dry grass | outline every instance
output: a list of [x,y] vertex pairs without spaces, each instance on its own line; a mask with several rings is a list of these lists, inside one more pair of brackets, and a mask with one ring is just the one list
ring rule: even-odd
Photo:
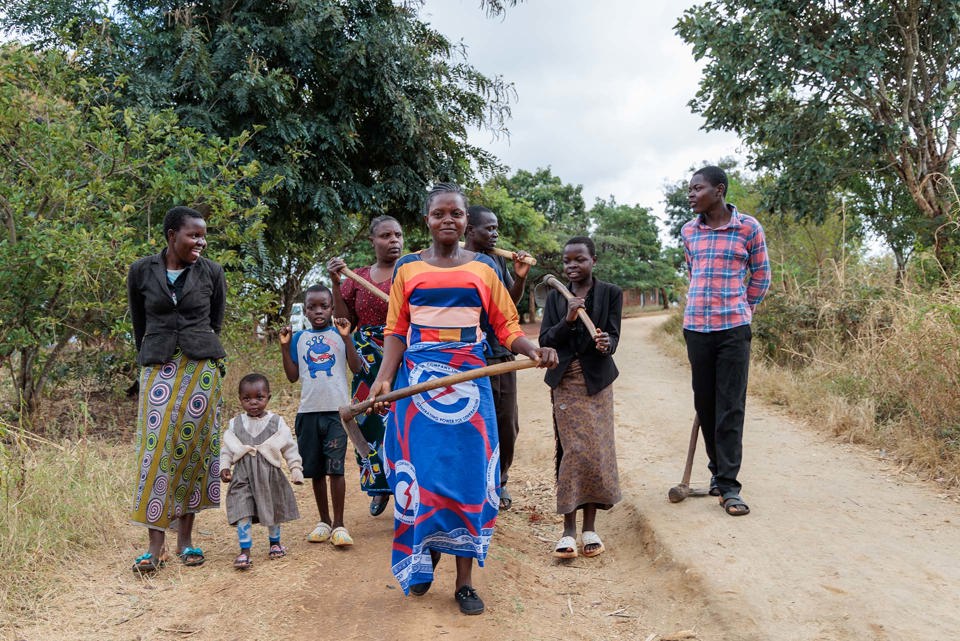
[[[750,391],[846,441],[872,447],[904,469],[951,488],[960,487],[960,287],[948,287],[917,294],[893,287],[879,291],[871,284],[871,296],[850,295],[851,288],[841,291],[798,292],[791,301],[782,298],[772,304],[778,315],[773,331],[768,331],[765,344],[755,339],[755,356],[751,372]],[[664,329],[674,339],[680,334],[681,315],[677,312]],[[669,349],[685,360],[682,341],[669,340]]]
[[99,546],[110,545],[125,507],[117,499],[129,495],[126,479],[129,475],[126,469],[131,463],[128,450],[96,440],[82,439],[76,442],[41,442],[27,433],[11,433],[0,449],[0,472],[2,479],[2,514],[0,518],[0,629],[9,624],[8,620],[42,609],[59,588],[52,578],[55,569],[79,563],[86,551]]
[[[32,426],[16,426],[0,421],[0,631],[16,620],[23,621],[47,610],[60,582],[69,568],[84,568],[83,558],[89,551],[101,546],[122,547],[115,534],[125,528],[133,479],[132,443],[136,418],[136,400],[123,398],[122,389],[112,394],[83,392],[80,384],[58,390],[32,419]],[[270,408],[283,414],[292,425],[299,397],[299,386],[285,381],[277,343],[252,343],[247,345],[229,344],[228,372],[224,382],[224,418],[240,412],[236,391],[240,377],[254,371],[263,373],[271,380],[273,397]],[[124,548],[117,553],[132,558],[136,551]]]

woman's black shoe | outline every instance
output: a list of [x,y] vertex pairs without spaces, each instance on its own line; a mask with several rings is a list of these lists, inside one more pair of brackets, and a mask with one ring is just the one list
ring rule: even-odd
[[[432,584],[433,581],[411,585],[409,588],[409,592],[415,596],[422,596],[428,592]],[[441,558],[441,553],[430,549],[430,551],[432,566],[435,570]]]
[[389,502],[389,494],[378,494],[373,496],[369,508],[370,514],[373,516],[378,516],[384,512]]
[[429,590],[433,582],[426,582],[412,585],[409,587],[409,591],[412,595],[417,596],[422,596],[426,594]]
[[461,612],[467,615],[478,615],[484,612],[484,604],[478,595],[475,589],[467,584],[456,591],[455,596],[460,608]]

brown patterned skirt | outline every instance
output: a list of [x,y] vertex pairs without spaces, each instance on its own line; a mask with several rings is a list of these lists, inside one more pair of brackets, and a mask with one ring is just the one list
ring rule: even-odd
[[593,396],[588,395],[579,359],[570,363],[559,384],[551,393],[556,441],[557,483],[557,513],[566,514],[593,502],[599,509],[608,509],[621,499],[615,448],[613,391],[611,384]]

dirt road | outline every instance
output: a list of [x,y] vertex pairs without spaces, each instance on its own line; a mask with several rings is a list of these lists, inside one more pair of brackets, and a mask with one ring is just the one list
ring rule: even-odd
[[[666,490],[679,481],[693,411],[687,367],[658,350],[650,334],[662,316],[625,320],[617,361],[622,373],[615,387],[619,465],[625,500],[597,520],[609,551],[597,558],[558,563],[549,556],[561,522],[553,512],[553,441],[548,392],[536,370],[520,371],[522,429],[512,481],[515,509],[502,513],[486,567],[474,573],[488,612],[478,617],[460,616],[453,600],[453,562],[445,558],[428,596],[404,598],[389,572],[390,513],[375,519],[366,515],[366,498],[349,482],[347,522],[357,543],[349,552],[303,541],[313,518],[284,527],[289,557],[268,562],[262,532],[255,533],[255,568],[241,575],[230,568],[236,539],[221,513],[211,511],[198,518],[199,542],[209,557],[202,569],[171,565],[144,582],[130,574],[129,564],[142,542],[142,530],[126,527],[83,567],[65,569],[62,591],[43,620],[5,632],[14,639],[332,639],[641,639],[694,638],[704,641],[762,640],[793,641],[950,641],[960,638],[960,554],[960,505],[929,486],[904,480],[862,451],[835,442],[752,399],[748,402],[744,465],[741,476],[751,516],[728,518],[712,498],[691,498],[677,505],[666,502]],[[303,513],[313,515],[306,488],[296,489]],[[694,481],[707,478],[702,455],[698,455]]]

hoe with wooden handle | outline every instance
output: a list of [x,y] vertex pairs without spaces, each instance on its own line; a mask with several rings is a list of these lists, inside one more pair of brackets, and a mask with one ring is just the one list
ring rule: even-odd
[[[514,252],[497,247],[492,248],[494,249],[488,250],[492,253],[503,258],[512,260]],[[533,266],[537,265],[537,259],[530,255],[520,258],[521,262]],[[466,243],[460,241],[460,246],[464,247]]]
[[[554,276],[548,274],[543,277],[542,283],[556,289],[565,299],[570,300],[574,295],[569,291],[565,285]],[[589,317],[586,311],[582,307],[577,310],[578,316],[585,326],[591,336],[595,336],[597,332],[597,328]]]
[[340,271],[345,275],[372,294],[389,303],[389,295],[378,288],[372,283],[347,267],[345,265]]
[[376,403],[381,402],[389,403],[427,391],[449,386],[487,376],[492,376],[537,366],[538,361],[527,359],[515,361],[510,361],[458,373],[438,378],[395,390],[381,396],[354,404],[340,407],[339,414],[345,430],[359,453],[363,456],[369,456],[372,452],[356,421],[356,416],[367,411]]
[[680,484],[671,488],[668,492],[668,498],[670,502],[677,503],[682,501],[689,496],[707,496],[709,491],[699,488],[690,488],[689,483],[692,471],[692,467],[700,426],[700,421],[698,415],[695,415],[692,427],[688,450],[682,480]]

